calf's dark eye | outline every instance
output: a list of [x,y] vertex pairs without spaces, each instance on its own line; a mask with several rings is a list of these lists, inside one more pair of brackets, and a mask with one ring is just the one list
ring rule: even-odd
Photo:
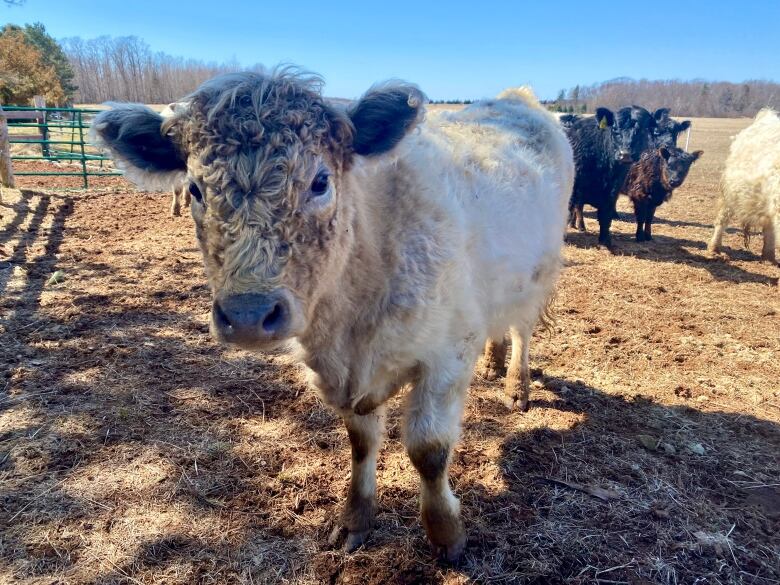
[[313,181],[310,188],[312,195],[315,197],[323,195],[328,191],[330,174],[326,171],[322,170],[318,172]]
[[189,187],[189,191],[193,198],[194,197],[198,202],[202,202],[203,197],[201,192],[198,186],[194,183],[190,183]]

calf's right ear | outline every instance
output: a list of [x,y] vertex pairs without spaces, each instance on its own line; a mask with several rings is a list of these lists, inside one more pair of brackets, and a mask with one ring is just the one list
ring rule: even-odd
[[601,107],[597,108],[595,116],[599,127],[602,130],[608,127],[611,127],[614,123],[614,113],[610,110],[606,108]]
[[91,130],[93,141],[109,150],[119,167],[126,171],[128,177],[139,186],[152,189],[169,187],[186,169],[186,160],[171,138],[163,134],[163,127],[164,118],[149,108],[139,104],[112,104],[112,109],[102,112],[95,118]]

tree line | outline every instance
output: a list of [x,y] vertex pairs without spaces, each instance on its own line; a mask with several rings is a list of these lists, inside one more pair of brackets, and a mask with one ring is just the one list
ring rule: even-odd
[[[219,74],[247,69],[237,62],[219,63],[206,63],[200,60],[179,58],[160,52],[154,52],[146,42],[134,36],[122,37],[111,37],[106,36],[93,39],[69,38],[62,41],[63,47],[73,69],[78,87],[77,98],[80,103],[98,103],[110,100],[117,100],[150,103],[168,103],[190,93],[203,82]],[[262,71],[263,67],[258,64],[248,69]]]
[[[193,91],[204,81],[219,74],[246,69],[237,62],[213,63],[177,57],[155,51],[144,41],[136,37],[102,37],[86,40],[76,37],[56,42],[40,22],[22,27],[9,24],[0,29],[0,102],[8,104],[29,104],[33,95],[43,95],[52,106],[77,103],[99,103],[112,100],[152,103],[169,103]],[[557,99],[545,102],[551,110],[576,113],[592,112],[599,106],[615,109],[632,104],[642,105],[651,111],[661,107],[670,107],[674,116],[730,117],[753,116],[760,109],[768,106],[780,110],[780,83],[753,79],[744,83],[668,80],[638,80],[619,78],[589,86],[577,86],[559,93]],[[470,103],[470,100],[441,100],[433,103]],[[259,64],[249,69],[263,71]]]
[[576,86],[567,91],[561,90],[556,100],[548,103],[548,107],[557,111],[576,112],[594,112],[597,107],[606,107],[614,109],[633,104],[641,105],[651,111],[663,107],[670,107],[673,116],[708,117],[753,117],[761,108],[770,107],[780,110],[780,84],[763,80],[751,80],[740,83],[706,81],[702,80],[638,80],[620,78],[590,86]]

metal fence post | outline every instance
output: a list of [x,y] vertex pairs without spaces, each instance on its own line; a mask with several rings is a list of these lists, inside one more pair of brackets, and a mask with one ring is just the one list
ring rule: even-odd
[[80,145],[81,163],[83,175],[84,189],[88,188],[88,179],[86,163],[85,146],[84,142],[83,129],[83,115],[81,111],[78,111],[78,121],[79,131]]
[[49,138],[49,133],[47,123],[46,102],[44,96],[34,96],[33,99],[34,108],[41,108],[42,118],[36,118],[36,123],[40,124],[41,134],[41,138],[43,141],[41,144],[41,155],[49,159],[51,155],[48,142]]

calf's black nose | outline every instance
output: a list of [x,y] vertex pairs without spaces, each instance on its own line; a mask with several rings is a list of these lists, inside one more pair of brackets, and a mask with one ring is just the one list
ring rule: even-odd
[[224,341],[231,343],[244,344],[254,344],[278,340],[283,338],[290,320],[290,311],[284,296],[273,293],[251,293],[228,296],[214,301],[212,313],[213,324],[219,337]]

